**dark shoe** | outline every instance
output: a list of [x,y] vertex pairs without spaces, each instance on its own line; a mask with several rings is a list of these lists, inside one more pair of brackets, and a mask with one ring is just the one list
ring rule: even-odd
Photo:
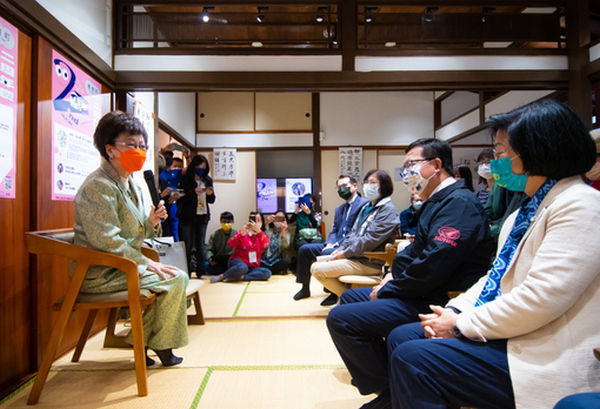
[[325,287],[323,287],[323,291],[326,293],[332,294],[330,293],[332,292]]
[[378,397],[367,403],[361,406],[360,409],[390,409],[392,408],[390,392],[391,391],[387,390],[382,392]]
[[167,349],[163,350],[154,350],[155,354],[156,353],[160,360],[163,366],[167,367],[176,365],[180,364],[183,360],[183,358],[175,356],[172,352],[172,349]]
[[151,366],[155,364],[155,360],[149,357],[148,354],[148,347],[145,347],[145,354],[146,366]]
[[299,291],[293,296],[294,300],[298,301],[298,300],[310,297],[310,291],[308,290],[302,289]]
[[336,304],[338,300],[338,296],[336,294],[332,293],[319,304],[322,306],[330,306]]

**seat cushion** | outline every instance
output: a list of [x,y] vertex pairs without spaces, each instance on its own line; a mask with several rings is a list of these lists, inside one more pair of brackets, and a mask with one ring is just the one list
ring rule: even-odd
[[345,275],[338,277],[339,281],[347,284],[370,285],[378,285],[381,281],[381,277],[377,276],[353,275]]
[[[124,302],[128,300],[128,291],[118,291],[120,292],[102,293],[80,293],[75,301],[78,303],[91,303],[96,302],[119,301],[124,301]],[[140,289],[140,296],[144,298],[150,297],[152,293],[150,290],[144,289]]]

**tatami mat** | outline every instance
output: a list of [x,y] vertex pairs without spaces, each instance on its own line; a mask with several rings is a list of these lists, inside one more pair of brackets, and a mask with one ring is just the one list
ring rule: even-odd
[[[184,363],[174,368],[163,368],[158,364],[148,370],[149,396],[141,398],[137,396],[132,349],[102,348],[104,332],[89,339],[84,350],[79,363],[70,363],[71,353],[56,360],[37,406],[41,408],[136,408],[266,409],[285,408],[345,409],[357,408],[374,396],[362,397],[350,383],[349,375],[329,336],[324,319],[329,310],[318,304],[326,296],[319,283],[313,282],[311,288],[314,297],[294,302],[292,296],[299,288],[293,275],[273,277],[267,282],[205,284],[199,289],[204,314],[207,319],[206,326],[194,325],[189,327],[190,344],[175,351],[184,358]],[[25,408],[31,383],[2,401],[1,408]],[[128,330],[124,325],[119,324],[120,331]]]

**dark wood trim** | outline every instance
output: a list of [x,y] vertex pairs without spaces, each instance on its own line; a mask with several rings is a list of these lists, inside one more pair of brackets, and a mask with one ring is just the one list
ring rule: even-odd
[[[229,5],[255,5],[258,3],[262,5],[298,4],[303,5],[311,2],[310,1],[302,0],[262,0],[258,2],[255,0],[211,0],[209,4],[212,5],[218,5],[222,4]],[[196,0],[160,0],[160,5],[193,5],[197,6],[199,2]],[[152,5],[153,1],[135,0],[118,0],[118,4],[123,5]],[[327,4],[340,6],[346,0],[324,0],[319,4],[327,5]]]
[[449,139],[445,141],[451,144],[459,140],[476,133],[486,129],[486,125],[479,125],[466,131]]
[[319,201],[318,208],[322,209],[322,192],[321,188],[322,184],[321,163],[320,127],[320,93],[313,93],[311,97],[311,107],[312,113],[311,117],[312,121],[313,145],[312,147],[313,155],[313,182],[314,186],[313,194],[317,192]]
[[356,0],[346,0],[341,6],[341,26],[342,34],[341,32],[342,50],[342,71],[355,71],[355,57],[357,50],[357,28],[356,24],[357,14],[357,9]]
[[414,49],[396,49],[392,48],[386,49],[361,49],[356,51],[356,56],[492,56],[496,55],[501,56],[546,56],[567,55],[567,49],[554,49],[548,48],[530,49],[508,48],[450,48],[436,49],[434,48],[428,49],[416,46]]
[[159,118],[158,119],[158,129],[162,129],[164,132],[168,133],[171,137],[175,139],[181,144],[193,150],[193,149],[197,149],[178,132],[170,126],[165,122]]
[[32,30],[38,33],[52,43],[81,68],[102,82],[109,88],[114,88],[115,73],[109,65],[92,51],[89,47],[64,26],[35,0],[0,0],[1,6],[17,17]]
[[[254,151],[273,151],[288,150],[292,151],[296,150],[300,151],[302,150],[304,151],[313,150],[313,146],[285,146],[267,147],[263,147],[258,146],[254,147],[234,147],[238,151],[243,151],[247,152]],[[199,152],[202,151],[211,151],[218,148],[223,148],[223,146],[212,146],[208,147],[195,147],[192,149]]]
[[437,102],[441,102],[445,99],[452,95],[455,91],[445,91],[442,95],[433,99]]
[[292,91],[316,92],[320,91],[437,90],[443,89],[451,90],[540,89],[566,89],[569,74],[567,70],[491,70],[469,71],[423,71],[383,72],[189,72],[117,71],[117,88],[129,90],[182,91]]
[[484,94],[481,90],[479,93],[479,120],[480,125],[483,125],[485,122],[485,99]]
[[281,131],[275,130],[255,130],[249,131],[216,131],[204,130],[195,132],[198,134],[305,134],[312,133],[312,129],[302,130],[279,130]]
[[[528,0],[525,2],[521,0],[498,0],[492,1],[470,0],[462,0],[454,3],[453,5],[470,6],[480,6],[483,4],[491,6],[511,6],[534,7],[556,7],[564,5],[567,1],[565,0]],[[358,0],[359,5],[395,5],[418,6],[447,6],[449,5],[447,0],[435,0],[425,2],[421,0]]]
[[132,48],[124,50],[115,50],[114,55],[188,55],[192,56],[199,55],[222,55],[233,56],[237,55],[241,56],[254,55],[339,55],[343,52],[339,49],[328,49],[322,48],[301,49],[279,48],[233,48],[204,48],[182,47],[173,48],[161,47],[156,48]]
[[322,151],[329,150],[337,150],[341,147],[360,147],[364,150],[388,151],[391,150],[405,150],[409,145],[337,145],[333,146],[322,146],[321,149]]
[[444,123],[440,124],[441,125],[433,130],[436,131],[462,118],[480,108],[480,106],[479,105],[470,109],[451,119]]
[[600,78],[600,59],[598,59],[586,65],[584,69],[584,74],[588,77],[591,82],[595,82],[599,80]]
[[592,99],[591,84],[589,79],[585,74],[585,69],[588,64],[589,58],[589,51],[588,47],[590,40],[590,15],[589,17],[590,4],[589,0],[570,0],[566,6],[566,22],[569,76],[568,91],[568,102],[574,110],[588,127],[591,127],[592,107],[591,103]]
[[486,148],[493,147],[493,145],[490,141],[490,144],[471,144],[457,145],[451,144],[452,148]]

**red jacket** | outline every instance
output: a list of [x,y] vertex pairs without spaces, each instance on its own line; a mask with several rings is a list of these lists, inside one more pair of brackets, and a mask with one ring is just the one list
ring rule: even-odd
[[[240,230],[232,237],[227,242],[228,246],[234,249],[234,250],[230,258],[236,258],[242,260],[250,268],[260,267],[262,251],[269,246],[269,237],[262,231],[258,234],[248,234],[242,235]],[[249,253],[253,251],[256,253],[256,262],[251,263],[249,260]]]

